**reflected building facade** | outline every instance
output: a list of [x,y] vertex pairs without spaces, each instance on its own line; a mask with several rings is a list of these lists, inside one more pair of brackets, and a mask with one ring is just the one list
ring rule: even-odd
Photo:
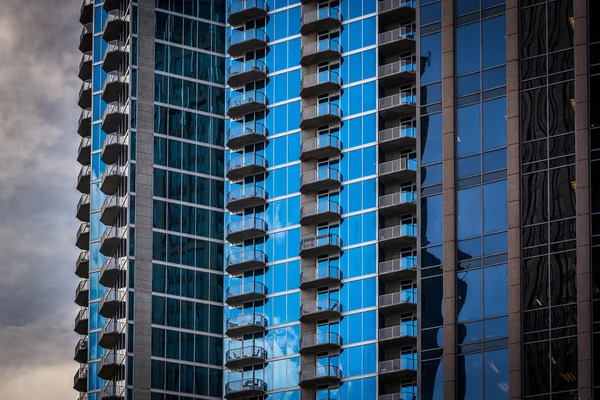
[[579,0],[83,0],[80,11],[81,31],[79,161],[77,218],[83,222],[76,237],[78,285],[75,360],[81,363],[73,382],[82,400],[286,399],[353,400],[522,399],[592,399],[600,381],[592,372],[600,341],[593,318],[600,277],[591,267],[597,254],[593,221],[600,207],[595,185],[594,93],[600,36],[587,22],[598,7]]

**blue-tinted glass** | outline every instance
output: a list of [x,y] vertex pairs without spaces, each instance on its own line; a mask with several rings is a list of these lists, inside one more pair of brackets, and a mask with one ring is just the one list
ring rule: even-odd
[[420,398],[432,400],[444,400],[444,379],[443,360],[439,359],[425,362],[422,363],[421,371],[421,384],[420,388],[421,392]]
[[475,188],[464,189],[457,191],[457,233],[459,239],[475,236],[481,234],[481,210],[482,206],[481,197],[481,187],[473,187]]
[[484,255],[488,255],[500,253],[508,251],[508,243],[507,245],[508,238],[508,234],[505,232],[497,234],[489,235],[484,237],[483,242]]
[[481,46],[483,51],[482,60],[482,68],[488,68],[507,63],[506,62],[506,51],[505,32],[506,20],[504,15],[484,20],[482,22],[482,41]]
[[480,104],[478,103],[469,106],[458,108],[456,112],[456,125],[457,147],[456,152],[458,157],[476,153],[481,151],[480,113]]
[[483,186],[483,209],[484,233],[488,233],[506,230],[508,225],[507,218],[507,180],[487,184]]
[[484,378],[484,399],[507,399],[507,394],[509,378],[508,349],[498,349],[500,350],[489,351],[485,353],[484,358],[483,372]]
[[436,184],[440,184],[442,181],[442,164],[440,163],[421,168],[421,183],[423,187]]
[[421,229],[421,245],[425,247],[426,246],[439,244],[442,242],[443,232],[442,225],[439,221],[443,220],[443,206],[441,194],[436,196],[426,197],[421,199],[421,208],[422,218],[420,227]]
[[472,12],[478,10],[479,10],[479,4],[480,0],[457,0],[455,4],[456,10],[456,16]]
[[482,397],[482,393],[483,385],[481,372],[483,368],[482,361],[482,355],[478,353],[458,357],[458,394],[457,398],[460,400],[481,399]]
[[476,269],[458,273],[457,286],[457,301],[458,321],[461,322],[468,321],[481,318],[482,314],[482,284],[481,269]]
[[442,88],[441,83],[431,84],[426,86],[422,86],[420,90],[421,96],[421,105],[430,104],[437,102],[442,101]]
[[496,318],[488,319],[484,321],[484,339],[490,339],[504,337],[508,337],[508,317],[500,317]]
[[423,25],[441,21],[441,1],[427,6],[420,7],[420,24]]
[[470,323],[462,324],[458,324],[457,327],[458,330],[457,335],[458,344],[463,344],[480,341],[482,340],[482,323],[479,321]]
[[471,157],[462,158],[457,160],[457,178],[462,178],[474,175],[477,175],[481,173],[481,155],[469,156]]
[[455,41],[456,45],[456,72],[458,76],[468,73],[478,71],[480,68],[480,26],[479,22],[478,22],[456,28],[456,37]]
[[484,268],[484,318],[508,314],[508,280],[507,265],[504,264],[499,266]]
[[421,164],[425,165],[442,161],[442,117],[441,112],[437,114],[432,114],[427,116],[421,117],[421,129],[420,133],[421,145]]
[[499,67],[484,71],[482,74],[482,89],[484,90],[498,87],[506,85],[506,67],[502,66],[503,67]]
[[483,150],[488,150],[500,147],[506,146],[506,97],[495,99],[483,103],[482,115],[483,141]]
[[456,81],[457,88],[456,89],[456,97],[461,96],[480,91],[480,73],[476,73],[472,74],[458,78]]
[[483,154],[483,173],[488,172],[506,168],[507,166],[507,152],[506,148],[490,152],[488,152]]
[[459,241],[457,245],[457,255],[458,261],[467,260],[472,258],[481,257],[481,240],[479,237],[472,239]]
[[421,37],[420,46],[421,51],[420,55],[424,61],[421,64],[421,85],[441,80],[442,57],[441,52],[441,36],[440,32],[435,34]]

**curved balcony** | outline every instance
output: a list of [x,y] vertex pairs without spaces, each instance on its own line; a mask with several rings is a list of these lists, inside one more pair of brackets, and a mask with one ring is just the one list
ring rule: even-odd
[[248,153],[248,154],[230,159],[227,164],[227,178],[233,181],[237,181],[249,176],[265,172],[267,168],[267,161],[263,156],[253,153]]
[[89,165],[91,161],[91,141],[90,137],[82,137],[78,148],[78,152],[77,161],[82,165]]
[[88,194],[85,194],[81,195],[77,205],[76,218],[83,222],[89,222],[90,204],[90,195]]
[[129,54],[126,44],[120,40],[113,40],[107,44],[107,46],[104,55],[103,63],[102,67],[104,71],[108,72],[120,69],[123,65],[123,67],[128,64],[128,60]]
[[123,5],[122,9],[127,9],[127,6],[129,2],[129,0],[104,0],[104,2],[103,7],[105,11],[109,12],[118,8],[122,5]]
[[417,376],[417,364],[416,360],[408,358],[401,358],[399,359],[383,361],[379,362],[379,378],[388,381],[395,381],[399,379],[412,378]]
[[105,79],[102,92],[102,99],[107,103],[112,103],[120,100],[128,96],[128,83],[127,78],[120,70],[116,70],[108,73]]
[[89,274],[89,251],[85,250],[81,251],[76,261],[76,263],[75,274],[79,277],[83,279],[84,278],[88,278]]
[[385,23],[385,24],[393,22],[402,21],[415,18],[416,0],[382,0],[384,1],[379,1],[378,8],[379,15],[378,15],[380,23]]
[[323,71],[317,73],[304,75],[301,80],[301,87],[300,96],[304,98],[338,91],[341,89],[342,83],[341,77],[334,71]]
[[331,255],[339,253],[342,245],[341,240],[338,235],[334,234],[324,233],[325,234],[309,235],[302,236],[300,247],[300,257],[309,258],[315,257],[321,255]]
[[119,102],[115,102],[107,104],[102,120],[102,130],[108,134],[115,133],[125,118],[127,114],[124,106]]
[[101,159],[105,164],[110,165],[115,164],[118,160],[118,156],[124,153],[125,149],[127,149],[127,137],[123,135],[119,134],[106,134],[104,142],[102,148]]
[[379,270],[380,278],[386,282],[407,280],[416,278],[417,262],[417,256],[406,256],[400,258],[379,262]]
[[340,221],[342,212],[341,206],[337,202],[328,200],[323,200],[300,207],[300,225],[309,225],[327,222]]
[[80,368],[79,369],[74,376],[74,382],[73,389],[79,392],[86,392],[88,387],[88,381],[87,383],[88,374],[88,370],[87,365]]
[[416,94],[414,90],[406,90],[397,94],[391,95],[379,99],[379,112],[381,117],[385,119],[396,119],[404,117],[414,117],[416,113]]
[[311,129],[326,125],[338,124],[341,122],[342,112],[339,106],[335,104],[326,102],[327,103],[322,103],[315,106],[308,106],[303,108],[300,115],[300,129]]
[[265,48],[267,45],[268,37],[265,31],[261,29],[251,28],[253,29],[241,30],[233,30],[228,40],[228,52],[231,57],[239,57],[249,52]]
[[239,118],[250,113],[254,113],[265,110],[267,106],[267,99],[264,93],[256,91],[247,92],[231,96],[228,101],[228,109],[227,113],[230,118]]
[[105,380],[113,380],[117,376],[122,376],[124,371],[125,354],[119,351],[112,350],[104,354],[98,366],[98,377]]
[[253,398],[261,396],[264,396],[267,389],[265,382],[260,379],[254,378],[245,379],[236,381],[228,382],[225,387],[225,399],[231,400],[232,399]]
[[379,66],[379,82],[385,87],[392,87],[406,84],[411,82],[415,82],[416,78],[416,71],[417,65],[415,56],[408,57],[405,57],[396,62]]
[[79,249],[84,250],[89,250],[90,225],[88,222],[85,222],[81,223],[79,228],[76,234],[76,245]]
[[405,346],[416,345],[417,335],[417,327],[413,325],[402,324],[396,326],[388,327],[379,329],[379,344],[385,347],[390,346]]
[[89,298],[89,280],[85,279],[85,280],[80,281],[76,289],[75,294],[75,303],[80,306],[82,307],[86,307],[88,306]]
[[326,30],[331,30],[339,28],[341,25],[342,19],[339,9],[328,7],[324,7],[303,13],[300,22],[300,34],[305,35]]
[[300,148],[300,159],[304,161],[312,159],[330,158],[338,156],[341,152],[341,143],[338,137],[326,134],[307,139],[302,142]]
[[263,219],[255,217],[247,217],[237,221],[230,222],[227,226],[226,240],[231,243],[240,243],[246,240],[255,238],[265,236],[267,229],[267,224]]
[[262,206],[266,204],[266,191],[261,187],[254,185],[246,186],[235,189],[227,193],[227,209],[231,212],[240,212],[247,208]]
[[340,318],[342,310],[342,306],[337,300],[329,299],[324,300],[310,301],[302,303],[300,309],[300,322],[307,322],[319,320],[336,320]]
[[304,388],[309,387],[315,387],[323,385],[339,384],[342,378],[341,370],[337,366],[331,365],[319,366],[313,367],[307,366],[303,366],[299,374],[299,386]]
[[228,350],[225,355],[225,367],[231,370],[240,369],[245,368],[243,367],[259,364],[264,364],[267,358],[267,352],[263,347],[251,345],[240,348]]
[[233,26],[238,26],[243,24],[246,22],[261,18],[266,16],[269,9],[266,0],[235,0],[237,1],[232,1],[228,8],[228,23]]
[[85,137],[90,137],[91,135],[91,110],[87,109],[83,109],[81,113],[79,118],[78,125],[78,129],[77,131],[80,136]]
[[247,271],[265,268],[266,266],[266,254],[260,250],[252,249],[230,254],[226,259],[226,272],[232,275],[240,275]]
[[379,210],[383,216],[390,217],[395,215],[414,214],[416,210],[417,193],[412,191],[403,191],[385,195],[379,197]]
[[78,72],[78,76],[80,80],[85,81],[92,79],[92,51],[83,54],[80,61]]
[[337,286],[341,285],[342,275],[340,269],[336,267],[328,266],[324,267],[320,267],[302,270],[300,277],[300,289],[303,290],[315,288]]
[[112,257],[110,258],[106,258],[104,261],[100,271],[99,283],[105,287],[111,287],[115,285],[117,279],[120,275],[124,275],[125,270],[126,271],[128,262],[127,257],[123,257],[117,258]]
[[113,257],[118,247],[126,241],[127,235],[127,227],[115,227],[113,226],[106,229],[101,238],[99,252],[108,257]]
[[100,303],[100,307],[98,313],[102,316],[106,318],[110,318],[114,317],[119,308],[124,306],[126,298],[127,293],[126,289],[120,288],[119,289],[113,288],[109,288],[109,290],[105,291],[101,299]]
[[382,55],[387,56],[415,51],[416,45],[416,29],[414,25],[410,24],[379,34],[378,40],[379,42],[379,49]]
[[119,185],[125,178],[124,173],[126,169],[122,166],[115,164],[106,167],[102,176],[101,184],[100,189],[104,194],[109,195],[114,195],[116,192]]
[[321,352],[337,350],[341,348],[342,340],[339,334],[332,332],[321,332],[319,333],[306,335],[302,335],[300,339],[300,348],[299,353],[302,355],[309,354],[313,354]]
[[416,312],[417,291],[415,290],[405,290],[393,293],[385,294],[379,296],[379,308],[383,315],[400,314],[414,312]]
[[241,149],[248,145],[264,142],[267,140],[267,135],[268,131],[263,124],[255,122],[251,122],[232,126],[227,133],[227,146],[231,149]]
[[302,174],[300,180],[300,192],[304,194],[311,192],[316,192],[324,190],[328,190],[337,188],[341,186],[342,177],[340,172],[333,168],[320,168],[322,169],[308,171]]
[[88,339],[86,338],[82,338],[84,339],[80,339],[76,345],[75,349],[74,360],[78,362],[83,364],[87,363],[88,359]]
[[92,95],[92,91],[91,80],[82,82],[80,89],[78,99],[78,106],[83,109],[88,109],[91,107]]
[[417,224],[408,223],[406,224],[402,224],[390,227],[382,228],[379,231],[379,236],[378,236],[380,245],[385,249],[408,247],[412,247],[416,246],[417,230]]
[[79,17],[79,22],[84,25],[92,23],[93,19],[93,0],[83,0],[80,8]]
[[338,41],[331,39],[324,39],[322,40],[305,44],[301,49],[301,54],[300,63],[302,66],[306,66],[317,63],[323,63],[341,59],[342,47]]
[[379,164],[379,177],[382,182],[386,184],[393,183],[414,182],[416,179],[417,162],[416,158],[412,158],[405,156],[395,160],[383,162]]
[[111,226],[115,224],[120,214],[126,212],[126,208],[127,200],[125,197],[117,196],[112,196],[106,197],[102,205],[100,215],[100,220],[104,225]]
[[416,148],[416,136],[417,131],[416,126],[416,121],[412,121],[408,123],[402,123],[401,125],[379,131],[378,137],[379,141],[379,147],[384,151],[391,151],[401,149]]
[[260,60],[253,59],[243,62],[239,62],[231,65],[228,70],[228,79],[227,84],[231,87],[241,87],[248,83],[266,79],[268,73],[268,69],[265,63]]
[[126,391],[125,386],[114,382],[109,382],[101,389],[100,396],[99,400],[124,400]]
[[82,27],[82,31],[80,35],[79,48],[80,52],[85,53],[92,51],[93,33],[93,28],[91,22],[86,24]]
[[226,303],[230,306],[243,305],[244,303],[262,300],[266,298],[267,293],[267,289],[265,285],[259,282],[253,282],[246,282],[241,284],[228,287],[226,291]]
[[129,15],[126,13],[118,9],[115,9],[108,12],[104,24],[104,28],[103,37],[106,42],[108,42],[119,39],[123,34],[125,38],[125,36],[129,34]]
[[74,330],[77,333],[81,335],[87,335],[88,333],[89,312],[88,308],[86,308],[79,311],[75,319]]
[[123,341],[125,336],[125,332],[126,324],[122,320],[110,319],[105,322],[105,324],[101,329],[98,344],[101,347],[105,349],[113,349],[119,340]]
[[256,314],[245,314],[229,318],[226,322],[226,326],[225,335],[231,338],[235,338],[242,337],[249,334],[264,332],[267,325],[267,319],[261,314]]
[[81,168],[77,178],[77,183],[76,187],[79,192],[83,194],[89,194],[90,192],[91,172],[91,168],[88,164],[81,167]]

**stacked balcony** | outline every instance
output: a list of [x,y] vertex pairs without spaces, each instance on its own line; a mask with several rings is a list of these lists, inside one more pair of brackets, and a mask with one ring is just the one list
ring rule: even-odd
[[115,133],[121,125],[127,115],[126,107],[119,101],[117,101],[107,104],[102,120],[102,130],[109,134]]
[[229,400],[236,399],[245,399],[256,398],[264,396],[267,390],[266,383],[260,379],[254,378],[249,378],[241,380],[228,382],[225,387],[225,399]]
[[84,25],[81,32],[80,36],[79,45],[79,50],[84,54],[92,51],[93,31],[92,22]]
[[266,79],[268,73],[268,69],[265,63],[259,60],[252,59],[246,61],[233,64],[228,68],[228,79],[227,84],[231,87],[235,88],[244,86],[245,84],[260,80]]
[[320,333],[304,335],[300,338],[300,349],[299,351],[301,355],[314,354],[329,351],[339,351],[343,342],[339,334],[332,332],[320,332]]
[[246,22],[261,18],[266,16],[269,9],[267,2],[264,0],[236,0],[231,2],[228,8],[228,23],[233,26],[238,26],[243,24]]
[[303,161],[314,159],[331,158],[339,156],[341,153],[342,147],[339,137],[327,134],[323,134],[313,138],[306,139],[301,143],[300,152],[300,159]]
[[254,175],[265,172],[267,168],[267,161],[263,156],[253,153],[249,153],[241,156],[234,157],[229,160],[227,164],[227,178],[233,181],[238,181],[248,176]]
[[90,165],[91,159],[91,137],[82,137],[78,148],[78,152],[77,161],[82,165]]
[[320,267],[305,269],[300,273],[300,289],[302,290],[319,288],[341,286],[342,275],[340,269],[336,267],[329,266],[327,267]]
[[341,90],[342,82],[340,75],[334,71],[323,71],[318,73],[303,75],[301,82],[301,87],[300,96],[305,98]]
[[74,382],[73,389],[79,392],[86,392],[88,388],[88,370],[87,365],[80,368],[79,369],[74,376]]
[[324,7],[305,12],[302,14],[300,24],[300,34],[307,35],[313,33],[340,28],[342,19],[341,14],[338,9],[331,7]]
[[240,212],[247,208],[262,206],[266,204],[266,192],[264,188],[254,185],[247,186],[244,186],[230,191],[227,195],[227,204],[226,208],[231,212]]
[[259,250],[253,249],[248,250],[233,252],[226,257],[226,272],[232,275],[240,275],[247,271],[250,271],[258,269],[262,269],[266,267],[267,258],[265,253]]
[[341,251],[342,243],[340,238],[336,234],[326,233],[321,234],[311,234],[305,235],[301,238],[300,249],[300,257],[307,258],[312,258],[321,255],[333,255],[338,253]]
[[232,95],[228,101],[228,109],[227,113],[230,118],[239,118],[247,114],[259,112],[265,110],[267,106],[267,99],[264,93],[257,91],[248,91],[248,92]]
[[89,222],[90,206],[90,195],[88,194],[81,194],[79,202],[78,200],[76,215],[77,219],[78,219],[83,222]]
[[414,20],[416,13],[415,6],[416,8],[416,0],[384,0],[378,2],[379,21],[386,24],[393,23],[397,21]]
[[253,345],[228,350],[225,355],[225,367],[232,370],[238,370],[248,366],[265,364],[264,363],[267,358],[267,352],[263,347]]
[[412,247],[416,246],[417,228],[416,224],[410,223],[401,223],[397,225],[389,227],[381,228],[378,236],[380,244],[383,248],[388,249],[407,247]]
[[102,388],[100,392],[100,396],[99,400],[125,400],[125,394],[126,390],[124,385],[118,383],[114,382],[109,382]]
[[113,195],[115,194],[120,183],[125,180],[125,167],[115,164],[106,167],[102,176],[101,184],[100,189],[104,194],[109,195]]
[[78,106],[83,109],[88,109],[91,107],[92,91],[91,80],[83,81],[80,89],[78,99]]
[[80,80],[85,81],[92,79],[92,55],[91,50],[83,54],[80,62],[78,72],[78,76]]
[[259,282],[252,281],[250,282],[246,282],[236,285],[230,286],[226,291],[226,302],[228,305],[233,307],[243,305],[244,303],[265,300],[267,293],[267,289],[265,285]]
[[76,289],[75,296],[75,303],[78,305],[82,307],[86,307],[88,306],[89,298],[89,280],[85,279],[85,280],[80,281]]
[[417,296],[416,289],[410,289],[406,290],[403,290],[393,293],[384,294],[379,296],[379,307],[382,314],[388,316],[394,314],[399,314],[416,312],[416,308]]
[[303,366],[299,374],[299,386],[303,388],[316,388],[317,386],[326,385],[340,384],[342,377],[342,372],[336,365],[327,365],[323,366],[317,365],[319,366]]
[[336,104],[327,102],[312,106],[307,106],[302,109],[300,116],[300,129],[313,129],[325,125],[340,124],[342,117],[342,112],[340,107]]
[[102,205],[100,215],[100,221],[105,225],[110,226],[115,225],[117,221],[120,214],[125,215],[126,211],[127,198],[115,195],[106,197]]
[[319,320],[337,320],[341,317],[342,307],[340,303],[336,300],[330,299],[324,299],[326,300],[308,301],[301,303],[300,316],[300,322],[313,322]]
[[104,325],[101,329],[98,344],[101,347],[105,349],[110,349],[114,348],[117,343],[123,341],[125,336],[125,331],[126,325],[124,320],[114,319],[110,319],[106,320]]
[[123,153],[127,147],[127,136],[116,133],[117,134],[106,134],[104,142],[102,148],[101,159],[105,164],[110,165],[114,164],[118,161],[119,155],[123,154]]
[[342,178],[341,173],[336,169],[327,167],[314,170],[310,170],[303,173],[300,179],[300,192],[304,194],[307,193],[335,189],[341,187]]
[[99,252],[108,257],[114,256],[118,248],[126,241],[127,237],[127,227],[119,227],[113,226],[111,227],[107,227],[101,238]]
[[115,10],[119,8],[123,9],[127,9],[127,6],[129,2],[129,0],[104,0],[103,9],[108,12]]
[[126,270],[128,262],[127,257],[123,257],[117,258],[111,257],[105,259],[101,268],[100,272],[99,283],[105,287],[110,287],[114,286],[119,276],[122,276]]
[[74,360],[82,364],[83,364],[87,363],[88,359],[88,338],[84,338],[79,340],[75,348]]
[[81,167],[81,168],[77,178],[77,190],[81,193],[86,194],[90,194],[91,169],[89,165],[85,165]]
[[80,226],[76,234],[76,245],[79,249],[84,250],[89,250],[90,227],[90,224],[87,222],[83,222]]
[[104,355],[100,361],[98,368],[98,377],[105,380],[113,380],[118,376],[122,376],[124,371],[125,354],[123,352],[116,350],[112,350],[104,354]]
[[246,123],[232,126],[227,133],[227,146],[232,149],[242,149],[246,146],[259,143],[262,143],[266,141],[268,132],[266,128],[263,124],[255,122]]
[[123,66],[128,63],[129,52],[125,43],[119,39],[112,41],[108,43],[105,52],[102,67],[104,71],[108,72],[118,70]]
[[93,0],[83,0],[80,8],[79,17],[79,22],[84,25],[92,23],[93,19]]
[[85,308],[86,309],[81,309],[76,316],[75,320],[74,329],[75,332],[81,335],[87,335],[88,331],[89,313],[89,309]]
[[391,281],[395,281],[414,280],[416,277],[417,260],[416,256],[405,256],[403,257],[382,261],[379,264],[379,270],[380,278],[384,281],[390,282]]
[[417,335],[417,330],[416,325],[410,324],[400,324],[398,325],[392,326],[379,329],[379,336],[378,336],[380,345],[385,347],[404,346],[408,345],[412,346],[416,345]]
[[323,63],[333,61],[341,58],[342,51],[342,47],[338,41],[334,39],[324,39],[318,41],[307,43],[301,47],[300,65],[305,66],[319,63]]
[[300,225],[312,225],[322,223],[338,221],[341,219],[342,210],[340,205],[337,202],[329,200],[323,200],[302,206],[300,210]]
[[250,28],[252,29],[240,30],[234,30],[233,29],[228,41],[228,52],[231,57],[239,57],[249,52],[263,49],[267,46],[268,36],[264,30],[256,28]]
[[128,95],[128,81],[127,76],[123,74],[120,70],[116,70],[108,73],[105,79],[102,92],[102,98],[107,104],[119,101],[120,100]]
[[81,113],[79,118],[78,125],[78,129],[77,131],[80,136],[85,137],[90,137],[91,135],[91,110],[89,109],[84,109]]
[[228,224],[226,230],[226,240],[231,243],[241,243],[246,240],[260,237],[265,235],[267,230],[267,223],[262,219],[257,217],[251,216],[237,221],[233,221]]
[[85,250],[81,251],[76,261],[76,263],[75,274],[79,277],[83,279],[83,278],[87,278],[89,273],[89,251]]
[[383,86],[388,87],[403,85],[416,81],[416,69],[417,65],[415,56],[407,56],[409,57],[404,57],[397,61],[386,64],[379,67],[379,81]]
[[414,51],[416,47],[416,28],[414,24],[409,24],[384,32],[379,35],[379,48],[380,52],[387,56],[390,55],[404,53]]
[[265,332],[267,325],[267,318],[261,314],[252,313],[231,317],[226,320],[225,335],[231,338],[239,338],[251,334]]
[[108,12],[104,25],[103,35],[103,39],[108,42],[119,39],[123,33],[129,33],[129,15],[125,13],[118,9],[115,9]]
[[417,372],[417,361],[409,357],[405,358],[402,358],[390,360],[380,361],[379,366],[379,378],[385,382],[394,382],[400,379],[416,378]]
[[103,295],[100,302],[99,314],[106,318],[111,318],[115,317],[120,308],[124,307],[126,298],[127,290],[120,288],[109,288]]

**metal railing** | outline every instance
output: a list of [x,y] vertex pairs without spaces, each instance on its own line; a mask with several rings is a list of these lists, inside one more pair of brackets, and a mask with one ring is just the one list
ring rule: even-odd
[[400,59],[399,61],[388,64],[383,65],[379,67],[379,77],[382,78],[402,72],[416,72],[416,56],[411,56],[409,57],[405,57]]
[[301,144],[300,148],[300,152],[303,153],[327,147],[331,147],[336,148],[341,150],[341,143],[339,138],[335,136],[328,134],[324,134],[317,137],[304,140]]
[[266,383],[260,379],[254,378],[248,378],[246,379],[228,382],[225,387],[225,393],[226,395],[231,393],[245,391],[266,391],[267,389]]
[[227,202],[229,203],[233,201],[250,198],[256,197],[261,198],[266,200],[266,193],[265,189],[259,186],[253,185],[248,186],[244,186],[233,190],[227,193]]
[[247,61],[233,64],[228,69],[229,76],[232,76],[252,71],[260,71],[267,75],[268,69],[265,63],[260,60],[252,59]]
[[114,82],[123,82],[125,76],[123,72],[119,70],[114,70],[112,71],[107,73],[104,83],[103,88],[106,88],[107,85]]
[[77,264],[80,264],[85,262],[89,262],[89,251],[87,250],[83,250],[85,251],[81,251],[76,261]]
[[91,169],[90,165],[85,165],[83,166],[82,166],[78,175],[77,181],[79,182],[84,176],[91,175]]
[[337,169],[331,168],[321,168],[317,170],[307,171],[301,175],[301,185],[303,185],[311,183],[330,179],[341,182],[342,178],[341,173]]
[[300,314],[304,315],[327,311],[331,311],[341,313],[342,311],[342,306],[337,300],[329,299],[319,300],[310,302],[302,303],[300,309]]
[[[91,84],[91,80],[85,80],[87,81],[83,81],[79,92],[79,98],[81,98],[84,92],[88,90],[92,91],[91,90],[92,86]],[[91,93],[90,91],[90,95],[91,97]]]
[[251,8],[256,8],[263,9],[268,12],[268,6],[266,0],[236,0],[229,5],[228,10],[229,15],[241,12]]
[[75,350],[75,354],[76,356],[79,351],[87,350],[88,348],[88,342],[87,338],[82,338],[84,339],[80,339],[76,345]]
[[77,205],[77,209],[85,205],[89,205],[90,203],[90,195],[88,194],[82,194],[80,197],[80,198]]
[[246,294],[255,293],[265,296],[267,294],[267,290],[266,286],[262,283],[252,281],[254,282],[247,282],[236,285],[231,286],[227,288],[226,293],[226,298],[229,299],[229,298]]
[[79,119],[78,124],[81,125],[84,119],[90,119],[91,121],[91,110],[89,109],[83,109],[81,113]]
[[416,158],[411,158],[407,156],[404,156],[396,160],[388,161],[379,164],[379,174],[386,174],[408,170],[412,171],[416,171],[417,167],[417,162]]
[[89,280],[87,279],[83,280],[81,280],[78,285],[75,292],[76,298],[81,292],[85,291],[89,291]]
[[108,318],[105,323],[101,329],[101,334],[118,334],[124,331],[127,324],[123,321],[112,318]]
[[121,196],[112,195],[106,197],[101,207],[101,213],[105,212],[107,208],[112,207],[123,207],[125,203],[126,199],[125,198]]
[[107,43],[107,46],[105,50],[104,56],[105,58],[107,54],[111,52],[118,51],[125,51],[124,46],[125,46],[124,42],[119,39],[117,39]]
[[342,342],[341,336],[339,334],[332,332],[321,332],[319,333],[306,335],[302,335],[300,339],[300,348],[312,347],[317,345],[330,344],[341,346]]
[[118,270],[120,271],[125,269],[127,261],[127,257],[114,258],[116,257],[107,257],[104,261],[100,270],[100,275],[101,275],[108,270]]
[[109,288],[109,290],[105,291],[101,299],[100,304],[100,308],[102,308],[106,302],[124,302],[127,294],[127,290],[123,288]]
[[103,387],[101,392],[102,398],[106,398],[111,397],[113,398],[118,397],[124,397],[125,393],[125,386],[120,384],[110,382],[105,386]]
[[337,116],[338,118],[342,118],[342,113],[341,109],[338,105],[331,103],[327,102],[312,106],[308,106],[303,108],[300,115],[301,121],[322,116],[329,115]]
[[253,28],[252,29],[242,30],[244,31],[237,30],[233,30],[228,40],[229,46],[239,44],[251,40],[256,39],[261,41],[268,42],[268,37],[265,31],[261,29]]
[[381,110],[393,107],[404,105],[416,105],[417,99],[416,93],[413,89],[403,91],[398,94],[387,96],[379,99],[379,109]]
[[379,131],[379,141],[382,142],[408,137],[409,138],[416,138],[416,121],[414,120],[409,123],[405,123],[398,126]]
[[405,270],[416,269],[417,265],[417,256],[408,256],[397,259],[384,261],[379,263],[379,272],[380,274],[393,272]]
[[125,353],[120,351],[110,350],[101,358],[100,362],[99,369],[106,365],[115,364],[119,365],[122,364],[125,358]]
[[337,72],[333,71],[324,71],[320,72],[306,75],[304,75],[301,80],[301,87],[305,88],[321,84],[330,82],[336,84],[340,86],[342,85],[342,80],[340,76]]
[[79,311],[75,318],[75,325],[79,324],[81,321],[89,319],[89,310],[90,309],[86,308]]
[[117,164],[112,164],[114,165],[107,166],[104,171],[102,177],[102,181],[103,181],[108,177],[121,176],[123,175],[125,171],[125,167]]
[[239,125],[235,125],[231,126],[229,130],[227,135],[229,140],[245,136],[245,135],[256,134],[262,135],[266,137],[268,132],[266,128],[263,124],[256,122],[249,122]]
[[331,245],[341,247],[341,240],[339,236],[335,234],[327,233],[323,233],[325,234],[306,235],[301,238],[301,250],[309,249],[327,245]]
[[86,35],[90,35],[94,32],[91,31],[93,30],[92,23],[88,23],[83,26],[82,31],[80,35],[80,42],[83,41],[84,36]]
[[76,238],[77,238],[84,234],[88,234],[90,230],[90,225],[88,222],[85,222],[81,223],[76,234]]
[[254,313],[250,314],[245,314],[237,316],[231,317],[226,320],[226,330],[248,326],[256,325],[261,327],[266,328],[267,324],[267,319],[261,314],[257,314]]
[[417,328],[415,325],[403,324],[401,325],[383,328],[379,329],[379,340],[386,340],[395,338],[406,337],[416,337],[417,333]]
[[379,306],[383,307],[404,304],[416,304],[417,300],[417,289],[413,288],[394,293],[385,294],[379,296]]
[[101,238],[100,242],[102,243],[110,239],[120,239],[124,238],[126,232],[126,228],[124,227],[118,227],[112,226],[106,228]]
[[332,365],[327,365],[325,366],[303,367],[299,373],[299,377],[300,381],[310,380],[322,377],[334,377],[340,379],[342,378],[342,373],[340,369],[336,366]]
[[84,53],[83,54],[80,61],[79,67],[79,71],[82,69],[84,64],[90,62],[91,64],[92,60],[92,53],[93,52],[89,51]]
[[417,234],[417,224],[411,224],[403,224],[385,228],[379,229],[379,240],[381,241],[386,240],[403,237],[416,238]]
[[228,266],[242,263],[247,262],[256,261],[266,263],[266,254],[260,250],[252,249],[230,254],[226,260],[226,265]]
[[107,115],[111,114],[120,113],[124,113],[125,107],[121,102],[117,101],[107,104],[107,105],[102,118],[103,122],[106,119]]
[[379,2],[378,9],[379,13],[383,13],[397,8],[404,7],[409,7],[416,8],[416,0],[384,0]]
[[87,379],[88,375],[88,370],[87,365],[80,368],[79,368],[74,377],[74,383],[78,383],[76,382],[80,379]]
[[266,105],[267,103],[267,99],[265,94],[261,92],[253,90],[248,92],[238,94],[230,97],[228,101],[228,106],[230,109],[234,107],[241,106],[248,103],[258,103]]
[[384,361],[379,362],[379,373],[386,373],[399,371],[406,370],[412,371],[416,371],[417,367],[417,362],[415,359],[407,358],[401,358],[399,359]]
[[267,224],[263,219],[255,217],[249,217],[236,221],[230,222],[227,226],[227,234],[253,229],[259,229],[257,230],[267,231]]
[[379,207],[382,208],[402,204],[416,204],[417,198],[417,193],[412,191],[404,191],[385,195],[379,197]]
[[301,218],[318,214],[331,212],[332,213],[341,214],[342,212],[341,206],[337,202],[329,200],[323,200],[325,201],[320,201],[301,207],[300,214]]
[[106,30],[107,25],[112,22],[115,21],[125,21],[127,18],[128,14],[123,12],[122,13],[120,9],[115,9],[108,12],[104,24],[104,30]]
[[89,137],[82,137],[78,149],[78,153],[81,153],[82,149],[86,147],[91,147],[91,138]]
[[383,45],[402,39],[416,39],[416,29],[414,24],[409,24],[411,25],[406,25],[396,29],[379,34],[379,45]]
[[341,54],[342,52],[342,48],[341,44],[337,41],[332,39],[325,39],[305,44],[301,49],[301,57],[302,57],[325,51],[333,51],[337,52]]
[[225,355],[226,362],[242,359],[244,358],[253,357],[265,359],[267,358],[267,351],[263,348],[259,346],[252,345],[250,346],[245,346],[240,348],[232,349],[228,350]]
[[319,279],[330,278],[340,280],[342,279],[341,269],[331,266],[324,266],[322,267],[318,267],[311,270],[306,270],[301,272],[300,277],[301,283],[311,282]]
[[332,18],[330,19],[335,19],[341,22],[341,15],[339,10],[335,8],[327,7],[323,7],[325,8],[321,8],[303,13],[300,20],[301,26],[320,20],[327,19]]
[[260,166],[267,169],[267,163],[266,159],[262,156],[258,154],[254,153],[249,153],[242,156],[233,158],[228,161],[227,166],[227,170],[230,171],[253,165]]

